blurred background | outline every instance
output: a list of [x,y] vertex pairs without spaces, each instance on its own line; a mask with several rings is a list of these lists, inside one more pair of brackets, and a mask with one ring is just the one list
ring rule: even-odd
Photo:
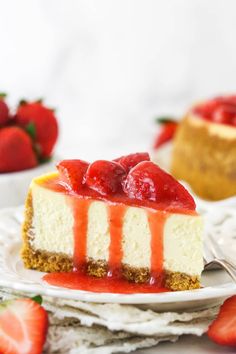
[[1,1],[0,22],[1,39],[0,74],[0,90],[8,92],[10,103],[15,104],[19,98],[45,98],[46,103],[56,108],[60,124],[60,139],[56,151],[61,157],[77,157],[90,160],[101,158],[110,158],[130,152],[150,149],[156,130],[154,119],[158,114],[168,114],[181,115],[192,101],[219,94],[236,91],[236,19],[236,0],[230,0],[118,0],[11,0]]

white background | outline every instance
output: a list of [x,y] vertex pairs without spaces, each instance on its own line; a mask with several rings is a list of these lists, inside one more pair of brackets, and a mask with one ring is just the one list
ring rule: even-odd
[[64,157],[75,157],[93,160],[97,158],[111,158],[130,151],[142,151],[150,148],[156,129],[153,118],[159,114],[174,114],[181,115],[192,101],[224,92],[236,92],[236,0],[79,0],[0,0],[0,90],[7,91],[13,104],[21,97],[32,98],[44,97],[50,105],[57,108],[61,131],[57,152]]

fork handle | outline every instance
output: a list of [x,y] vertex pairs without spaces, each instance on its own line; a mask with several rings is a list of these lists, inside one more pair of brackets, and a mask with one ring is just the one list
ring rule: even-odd
[[232,262],[228,261],[229,260],[215,258],[214,260],[214,264],[215,263],[219,265],[226,270],[227,274],[228,273],[235,283],[236,283],[236,267]]

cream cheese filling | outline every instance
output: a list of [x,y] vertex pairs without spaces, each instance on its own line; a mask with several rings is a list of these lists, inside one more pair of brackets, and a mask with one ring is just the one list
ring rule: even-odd
[[[31,240],[31,244],[34,249],[58,253],[63,253],[71,257],[73,254],[74,244],[73,223],[74,221],[72,208],[66,199],[69,197],[57,192],[52,191],[41,186],[33,181],[31,186],[33,205],[33,222],[32,227],[34,236]],[[166,221],[164,228],[163,250],[164,252],[164,267],[166,270],[185,273],[191,275],[200,275],[203,268],[203,262],[202,237],[203,225],[201,217],[181,214],[170,214]],[[143,208],[134,207],[128,206],[124,216],[122,245],[123,249],[123,258],[122,262],[133,267],[146,267],[150,268],[151,260],[151,235],[149,227],[147,210]],[[108,261],[110,239],[107,208],[105,202],[101,201],[93,201],[90,205],[88,215],[87,248],[87,256],[95,260],[103,260]]]

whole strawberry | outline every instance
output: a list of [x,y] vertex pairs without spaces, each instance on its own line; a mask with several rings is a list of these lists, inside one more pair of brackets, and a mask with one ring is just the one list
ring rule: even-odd
[[40,158],[44,159],[50,157],[58,136],[58,125],[57,120],[52,109],[47,108],[43,105],[41,101],[33,102],[32,103],[22,102],[19,106],[16,113],[16,122],[30,132],[34,139],[37,151]]
[[161,117],[156,119],[156,122],[160,125],[160,129],[155,139],[153,148],[156,149],[163,145],[164,144],[169,141],[173,138],[178,127],[178,123],[170,118],[166,117]]
[[4,94],[0,94],[0,127],[3,126],[8,123],[9,119],[9,109],[5,101],[5,99],[6,95]]
[[5,172],[10,172],[19,171],[32,168],[38,164],[37,159],[32,146],[32,142],[28,134],[22,129],[14,126],[0,128],[0,173]]

